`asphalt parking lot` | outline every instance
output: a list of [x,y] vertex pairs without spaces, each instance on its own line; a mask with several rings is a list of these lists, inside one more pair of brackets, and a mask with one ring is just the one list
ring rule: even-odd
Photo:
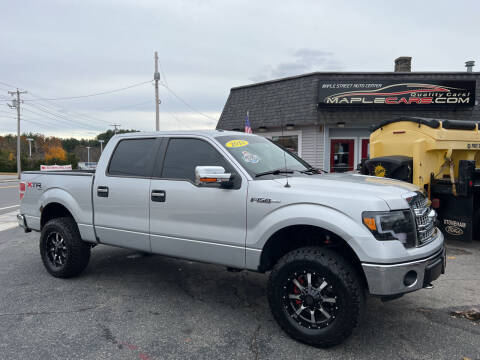
[[38,233],[24,234],[18,227],[0,232],[0,359],[234,359],[416,359],[480,359],[480,323],[450,316],[451,311],[480,308],[480,241],[473,244],[449,244],[447,274],[437,281],[434,289],[420,291],[388,303],[372,298],[368,301],[367,314],[361,326],[346,343],[328,350],[317,349],[295,342],[283,333],[271,316],[265,294],[267,275],[246,272],[230,273],[222,267],[157,256],[145,256],[129,250],[100,246],[93,249],[90,265],[81,277],[68,280],[55,279],[44,271],[38,252]]

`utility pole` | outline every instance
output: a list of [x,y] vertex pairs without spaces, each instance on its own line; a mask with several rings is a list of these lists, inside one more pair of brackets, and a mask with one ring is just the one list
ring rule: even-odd
[[117,132],[117,127],[119,127],[122,125],[120,124],[110,124],[110,126],[114,127],[114,133],[116,136]]
[[18,177],[20,180],[21,172],[21,158],[20,137],[20,105],[22,102],[19,95],[27,93],[26,91],[19,91],[18,89],[15,91],[8,91],[9,95],[15,96],[16,94],[16,99],[12,99],[12,104],[7,105],[11,108],[16,108],[17,110],[17,169]]
[[160,131],[159,112],[159,104],[160,100],[159,99],[159,86],[160,74],[158,71],[158,54],[156,50],[155,52],[155,57],[154,55],[155,63],[155,70],[154,74],[155,88],[155,99],[156,119],[156,131]]
[[29,155],[30,159],[32,155],[31,148],[31,142],[35,139],[31,138],[26,138],[26,139],[29,143]]
[[100,144],[101,148],[101,154],[103,151],[103,146],[104,140],[98,140]]
[[91,148],[90,146],[86,146],[87,150],[87,163],[90,163],[90,148]]

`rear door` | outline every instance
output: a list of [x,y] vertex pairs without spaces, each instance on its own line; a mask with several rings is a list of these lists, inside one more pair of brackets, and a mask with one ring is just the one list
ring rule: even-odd
[[100,242],[128,248],[150,251],[149,230],[149,202],[150,178],[152,174],[154,160],[160,139],[150,138],[121,139],[114,150],[104,173],[97,172],[93,189],[94,219],[96,232]]
[[[241,268],[245,266],[246,202],[248,182],[241,174],[224,156],[215,145],[206,139],[181,137],[183,138],[171,138],[163,144],[161,153],[165,154],[158,162],[151,182],[150,215],[150,229],[152,252],[202,261],[218,263]],[[234,174],[235,180],[233,188],[227,189],[197,186],[195,182],[195,166],[223,166],[227,172]]]

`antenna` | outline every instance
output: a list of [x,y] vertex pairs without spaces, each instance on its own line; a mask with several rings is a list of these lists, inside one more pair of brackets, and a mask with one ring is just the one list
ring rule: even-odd
[[[284,187],[289,188],[290,186],[288,180],[287,168],[286,153],[286,152],[282,147],[284,159],[285,175],[286,179],[286,183]],[[281,127],[281,137],[283,140],[284,136],[284,123],[282,118]]]

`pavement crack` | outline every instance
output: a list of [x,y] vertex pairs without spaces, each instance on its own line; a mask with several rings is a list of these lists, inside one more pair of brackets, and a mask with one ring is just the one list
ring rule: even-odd
[[78,313],[96,309],[100,306],[95,306],[93,307],[88,307],[65,311],[53,311],[33,312],[29,312],[7,313],[0,313],[0,317],[9,316],[33,316],[42,315],[61,314]]
[[260,331],[261,325],[259,324],[254,331],[251,343],[251,351],[253,352],[255,360],[258,360],[259,356],[259,355],[258,336]]

